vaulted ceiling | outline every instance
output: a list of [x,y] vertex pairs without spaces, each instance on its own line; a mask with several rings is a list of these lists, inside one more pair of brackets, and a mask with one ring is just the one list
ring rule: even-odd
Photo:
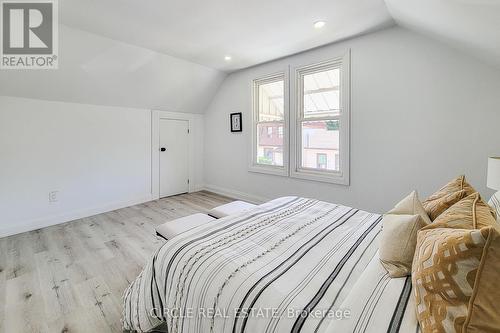
[[437,39],[454,47],[477,57],[490,64],[500,67],[500,0],[385,0],[389,11],[391,15],[399,25],[427,35],[431,38]]
[[[184,59],[220,70],[229,71],[247,67],[371,31],[395,24],[387,11],[383,0],[197,0],[149,0],[145,1],[129,0],[65,0],[60,2],[61,22],[69,26]],[[324,28],[317,30],[313,28],[313,23],[320,20],[327,22]],[[233,59],[227,62],[223,59],[227,54]]]
[[0,95],[87,104],[129,107],[195,113],[202,113],[214,95],[226,74],[215,69],[200,65],[178,58],[76,29],[61,24],[59,31],[59,68],[55,70],[0,70]]
[[[496,66],[500,66],[500,0],[252,0],[144,0],[66,0],[59,1],[60,35],[60,65],[57,71],[1,71],[0,76],[0,94],[5,95],[83,103],[135,107],[186,112],[203,112],[228,72],[248,67],[344,39],[367,33],[397,24],[439,40]],[[326,21],[326,26],[316,30],[312,24],[317,21]],[[232,56],[230,61],[225,61],[224,56]]]

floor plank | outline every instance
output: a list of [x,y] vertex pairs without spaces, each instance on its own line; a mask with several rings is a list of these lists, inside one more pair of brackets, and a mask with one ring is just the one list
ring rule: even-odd
[[156,236],[154,230],[157,225],[173,219],[199,212],[205,212],[214,207],[232,201],[234,199],[203,191],[166,198],[42,229],[0,239],[0,332],[17,333],[44,332],[121,332],[121,304],[123,291],[136,278],[151,253],[165,241]]

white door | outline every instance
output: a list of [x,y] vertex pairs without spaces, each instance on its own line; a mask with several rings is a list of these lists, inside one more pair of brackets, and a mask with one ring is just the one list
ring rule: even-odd
[[188,180],[189,175],[188,170],[188,120],[160,119],[160,173],[160,197],[164,197],[188,192],[189,185]]

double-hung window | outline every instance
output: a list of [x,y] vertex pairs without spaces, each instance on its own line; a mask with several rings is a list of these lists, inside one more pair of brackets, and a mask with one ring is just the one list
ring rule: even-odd
[[252,160],[251,171],[265,172],[318,181],[348,185],[349,181],[350,75],[350,53],[346,51],[345,55],[328,61],[289,68],[288,72],[270,76],[253,81],[254,99],[253,113],[254,117],[254,126],[252,146]]
[[291,168],[290,173],[292,177],[343,184],[349,184],[349,59],[348,52],[346,56],[328,61],[304,66],[296,67],[292,69],[291,95],[293,99],[291,111],[292,121],[291,150]]
[[286,74],[283,72],[264,77],[253,81],[253,120],[252,143],[252,158],[249,170],[280,175],[288,175],[288,161],[289,157],[288,150],[288,95],[285,83]]

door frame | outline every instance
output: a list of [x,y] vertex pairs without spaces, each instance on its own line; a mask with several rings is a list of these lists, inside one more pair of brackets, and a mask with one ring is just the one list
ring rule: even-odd
[[160,199],[160,165],[159,167],[160,159],[160,131],[159,127],[161,119],[172,120],[182,120],[188,122],[188,128],[189,132],[187,145],[188,149],[188,172],[189,178],[188,193],[192,192],[198,190],[198,189],[195,183],[195,169],[193,166],[195,165],[194,144],[196,144],[194,141],[193,125],[198,115],[185,113],[153,110],[151,112],[151,194],[154,200]]

